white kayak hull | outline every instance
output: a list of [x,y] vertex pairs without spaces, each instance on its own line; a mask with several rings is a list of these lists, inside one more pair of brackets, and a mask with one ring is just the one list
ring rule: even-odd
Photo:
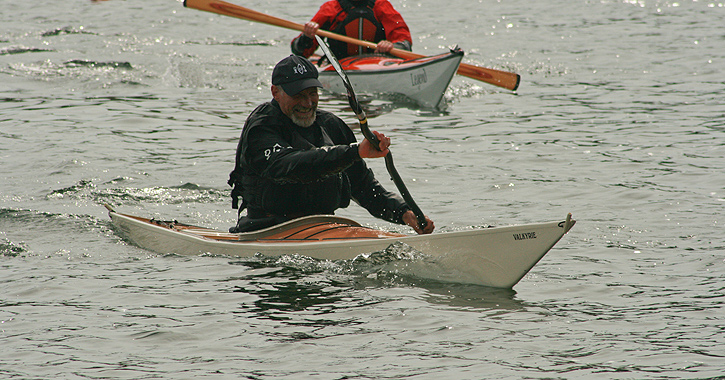
[[[359,227],[370,231],[380,232],[381,236],[372,238],[337,238],[325,241],[306,240],[300,241],[267,241],[255,240],[254,234],[234,234],[200,227],[185,225],[184,230],[145,219],[108,210],[116,230],[125,238],[140,247],[159,253],[186,255],[212,254],[239,257],[249,257],[259,254],[267,256],[302,255],[321,260],[347,260],[362,255],[382,251],[393,245],[405,245],[424,255],[427,263],[432,263],[436,271],[425,276],[437,280],[476,284],[500,288],[512,288],[562,237],[575,223],[569,216],[565,221],[490,228],[421,235],[384,236],[385,232]],[[353,222],[343,218],[327,217],[343,224]],[[316,217],[306,217],[296,221],[301,224],[307,219]]]
[[[403,97],[425,108],[441,108],[446,90],[458,68],[463,57],[463,52],[458,50],[446,54],[406,60],[399,58],[376,55],[347,57],[339,61],[345,71],[356,93],[391,95],[395,97]],[[330,65],[319,68],[320,73],[319,78],[324,90],[337,94],[346,94],[347,90],[339,76]]]

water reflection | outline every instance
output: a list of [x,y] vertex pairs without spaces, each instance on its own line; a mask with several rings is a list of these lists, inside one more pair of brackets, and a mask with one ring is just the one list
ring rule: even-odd
[[[365,112],[368,119],[373,119],[377,117],[389,114],[400,109],[407,109],[412,110],[424,116],[434,116],[447,115],[447,103],[442,104],[440,108],[436,108],[422,107],[415,102],[405,97],[385,94],[369,95],[371,94],[356,94],[356,98]],[[321,107],[334,113],[347,121],[349,115],[351,121],[347,123],[354,129],[359,129],[359,124],[352,109],[349,105],[346,95],[326,93],[322,93],[320,99],[320,103]]]
[[[348,317],[335,313],[366,306],[380,301],[367,299],[353,290],[349,279],[320,276],[307,270],[290,266],[270,267],[262,262],[247,261],[232,263],[246,265],[252,273],[243,284],[233,287],[230,292],[256,296],[255,300],[240,304],[239,310],[234,312],[246,318],[252,317],[265,320],[279,321],[295,329],[291,330],[278,329],[268,333],[278,339],[295,341],[325,337],[328,333],[324,332],[324,328],[349,326],[365,323],[356,317]],[[306,332],[300,331],[300,327],[313,329]]]
[[509,289],[501,289],[481,286],[477,285],[444,283],[434,283],[433,282],[418,285],[428,290],[425,300],[431,303],[478,311],[494,309],[501,310],[520,310],[524,309],[524,305],[522,301],[515,299],[516,291]]
[[[324,314],[352,308],[367,306],[386,301],[378,298],[370,298],[368,291],[372,289],[409,289],[413,288],[423,290],[420,299],[430,304],[450,306],[464,310],[480,311],[485,310],[524,310],[524,303],[515,298],[516,292],[510,289],[501,289],[475,285],[454,283],[423,279],[410,275],[380,270],[374,273],[366,264],[361,268],[349,269],[351,262],[335,263],[296,256],[288,256],[280,267],[280,260],[270,258],[234,261],[229,264],[246,266],[245,284],[235,286],[231,291],[258,296],[257,300],[249,304],[241,305],[243,309],[265,319],[286,320],[293,318],[295,312],[306,311],[315,314]],[[356,322],[346,319],[340,320],[320,321],[317,317],[313,323],[332,324],[347,324]],[[349,268],[342,274],[341,267]]]

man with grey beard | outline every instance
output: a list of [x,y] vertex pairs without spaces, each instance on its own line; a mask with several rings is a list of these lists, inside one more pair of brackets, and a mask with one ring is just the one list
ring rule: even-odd
[[[417,233],[431,233],[435,227],[428,217],[426,227],[421,229],[413,212],[399,196],[384,189],[362,158],[381,158],[389,153],[390,139],[381,133],[373,132],[381,142],[378,150],[367,140],[357,143],[353,132],[345,122],[331,113],[317,108],[319,98],[318,91],[322,86],[318,79],[318,71],[312,63],[304,57],[291,55],[278,63],[273,70],[271,92],[274,99],[257,107],[246,120],[237,148],[235,168],[230,175],[229,183],[232,187],[232,207],[248,211],[229,232],[247,232],[267,227],[302,216],[321,214],[334,214],[336,209],[348,207],[351,199],[366,209],[374,216],[393,223],[410,225]],[[239,196],[243,202],[239,206]]]

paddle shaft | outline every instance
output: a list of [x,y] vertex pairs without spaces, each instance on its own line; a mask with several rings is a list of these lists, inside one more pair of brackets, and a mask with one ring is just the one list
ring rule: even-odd
[[[389,151],[385,158],[385,162],[386,168],[402,197],[415,215],[418,221],[420,228],[423,229],[427,226],[427,221],[422,211],[414,200],[394,165],[392,152]],[[373,134],[368,125],[366,116],[363,111],[362,113],[356,113],[358,118],[361,130],[366,139],[368,139],[379,151],[380,140]]]
[[[380,141],[374,133],[369,129],[366,115],[358,101],[351,83],[345,72],[334,55],[330,50],[325,41],[318,36],[315,36],[318,42],[325,55],[340,77],[346,87],[348,100],[351,108],[358,118],[361,130],[366,139],[377,149],[380,150]],[[422,211],[415,202],[394,165],[392,153],[389,151],[385,158],[386,168],[392,179],[406,203],[414,213],[421,229],[426,227],[427,221]]]
[[[277,26],[298,31],[304,31],[304,25],[275,17],[243,7],[220,0],[184,0],[184,6],[190,8],[266,24]],[[520,81],[520,76],[515,73],[508,72],[461,63],[456,73],[461,75],[514,91],[518,88]],[[321,36],[352,44],[366,47],[372,49],[376,48],[377,44],[322,30],[318,30],[317,34]],[[425,56],[404,50],[393,48],[389,54],[405,59],[421,58]]]

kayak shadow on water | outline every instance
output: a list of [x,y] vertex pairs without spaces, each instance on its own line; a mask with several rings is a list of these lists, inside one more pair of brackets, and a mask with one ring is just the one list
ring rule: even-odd
[[[389,114],[399,109],[407,109],[426,114],[444,115],[447,114],[447,102],[444,100],[438,108],[423,107],[414,101],[402,95],[396,94],[356,94],[356,98],[362,107],[368,119],[373,119],[379,116]],[[355,116],[345,95],[329,93],[325,93],[320,99],[321,108],[329,110],[346,119],[345,115]],[[359,129],[359,124],[354,117],[347,123],[355,129]]]
[[[322,314],[359,307],[365,307],[386,301],[385,297],[376,296],[371,298],[370,291],[377,289],[416,289],[419,294],[412,297],[431,305],[440,305],[464,311],[479,312],[483,311],[512,312],[525,309],[525,303],[515,298],[516,291],[509,289],[500,289],[476,285],[448,283],[433,281],[425,281],[404,276],[396,276],[394,281],[389,278],[385,280],[372,279],[364,276],[338,276],[323,272],[311,273],[306,270],[290,267],[279,267],[275,270],[265,272],[263,263],[234,262],[239,265],[250,266],[263,273],[244,277],[245,281],[243,285],[236,285],[228,291],[256,296],[253,301],[239,304],[245,313],[251,313],[263,319],[286,319],[290,312],[311,311]],[[409,295],[410,291],[403,291]]]

